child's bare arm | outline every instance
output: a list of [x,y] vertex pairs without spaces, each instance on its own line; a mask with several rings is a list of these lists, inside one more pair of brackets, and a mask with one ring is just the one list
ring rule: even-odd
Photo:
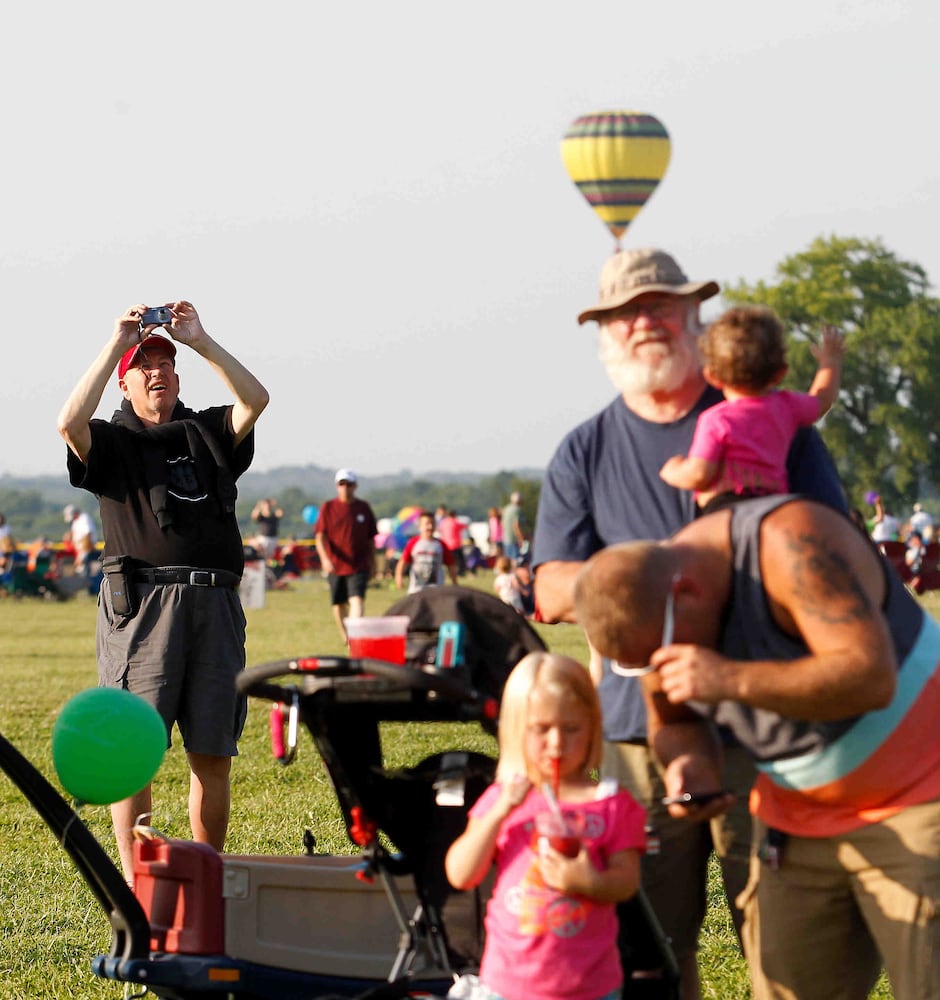
[[841,373],[845,348],[845,335],[835,327],[830,325],[824,325],[822,329],[821,344],[811,346],[811,351],[817,360],[818,370],[808,392],[819,400],[820,406],[819,416],[822,417],[831,407],[837,398],[841,381]]
[[661,478],[669,485],[679,489],[694,490],[705,490],[712,486],[718,478],[720,471],[719,463],[711,462],[698,458],[678,456],[672,456],[662,467],[660,471]]
[[445,857],[445,873],[451,885],[458,890],[472,889],[483,880],[493,862],[498,834],[503,822],[517,805],[523,801],[530,787],[529,781],[523,776],[517,775],[503,786],[501,794],[492,808],[483,816],[470,818],[465,832],[453,842]]

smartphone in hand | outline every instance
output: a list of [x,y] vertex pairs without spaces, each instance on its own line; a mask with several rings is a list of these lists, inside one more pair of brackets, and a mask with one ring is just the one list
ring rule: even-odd
[[704,792],[686,792],[680,795],[663,797],[660,802],[666,806],[675,804],[680,805],[703,805],[729,794],[726,790],[713,790]]

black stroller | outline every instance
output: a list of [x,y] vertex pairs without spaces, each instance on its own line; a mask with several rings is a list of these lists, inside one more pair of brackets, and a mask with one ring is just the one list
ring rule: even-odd
[[[379,726],[384,721],[469,722],[495,732],[500,693],[507,674],[525,653],[545,648],[537,632],[523,618],[492,595],[462,587],[431,588],[399,601],[388,613],[409,616],[405,665],[340,657],[301,657],[251,667],[239,681],[248,695],[269,700],[284,717],[287,738],[275,753],[291,757],[301,722],[307,728],[325,763],[357,856],[309,854],[293,857],[220,855],[208,847],[142,830],[135,848],[135,887],[132,893],[103,849],[55,790],[1,737],[0,763],[52,828],[108,915],[113,929],[111,953],[93,958],[92,970],[104,979],[144,985],[151,995],[172,1000],[218,996],[272,1000],[444,996],[458,974],[475,970],[482,952],[486,884],[469,893],[450,890],[443,873],[443,855],[464,826],[468,809],[494,777],[495,760],[456,748],[395,771],[384,768]],[[621,906],[621,949],[626,974],[625,999],[674,1000],[679,977],[674,958],[642,895]]]

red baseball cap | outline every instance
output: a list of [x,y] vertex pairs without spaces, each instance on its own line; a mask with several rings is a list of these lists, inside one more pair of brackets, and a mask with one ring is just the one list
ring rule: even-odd
[[152,334],[124,354],[119,363],[117,371],[119,380],[123,379],[127,370],[135,366],[138,353],[149,348],[160,348],[168,354],[174,361],[177,352],[175,344],[166,337]]

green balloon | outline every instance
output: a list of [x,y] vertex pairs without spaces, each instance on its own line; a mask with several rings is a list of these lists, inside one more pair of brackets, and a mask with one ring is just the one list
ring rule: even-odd
[[62,786],[81,804],[109,804],[133,796],[150,782],[160,766],[167,747],[167,731],[159,712],[140,697],[126,690],[107,688],[94,688],[79,693],[67,702],[55,722],[52,735],[53,762]]

